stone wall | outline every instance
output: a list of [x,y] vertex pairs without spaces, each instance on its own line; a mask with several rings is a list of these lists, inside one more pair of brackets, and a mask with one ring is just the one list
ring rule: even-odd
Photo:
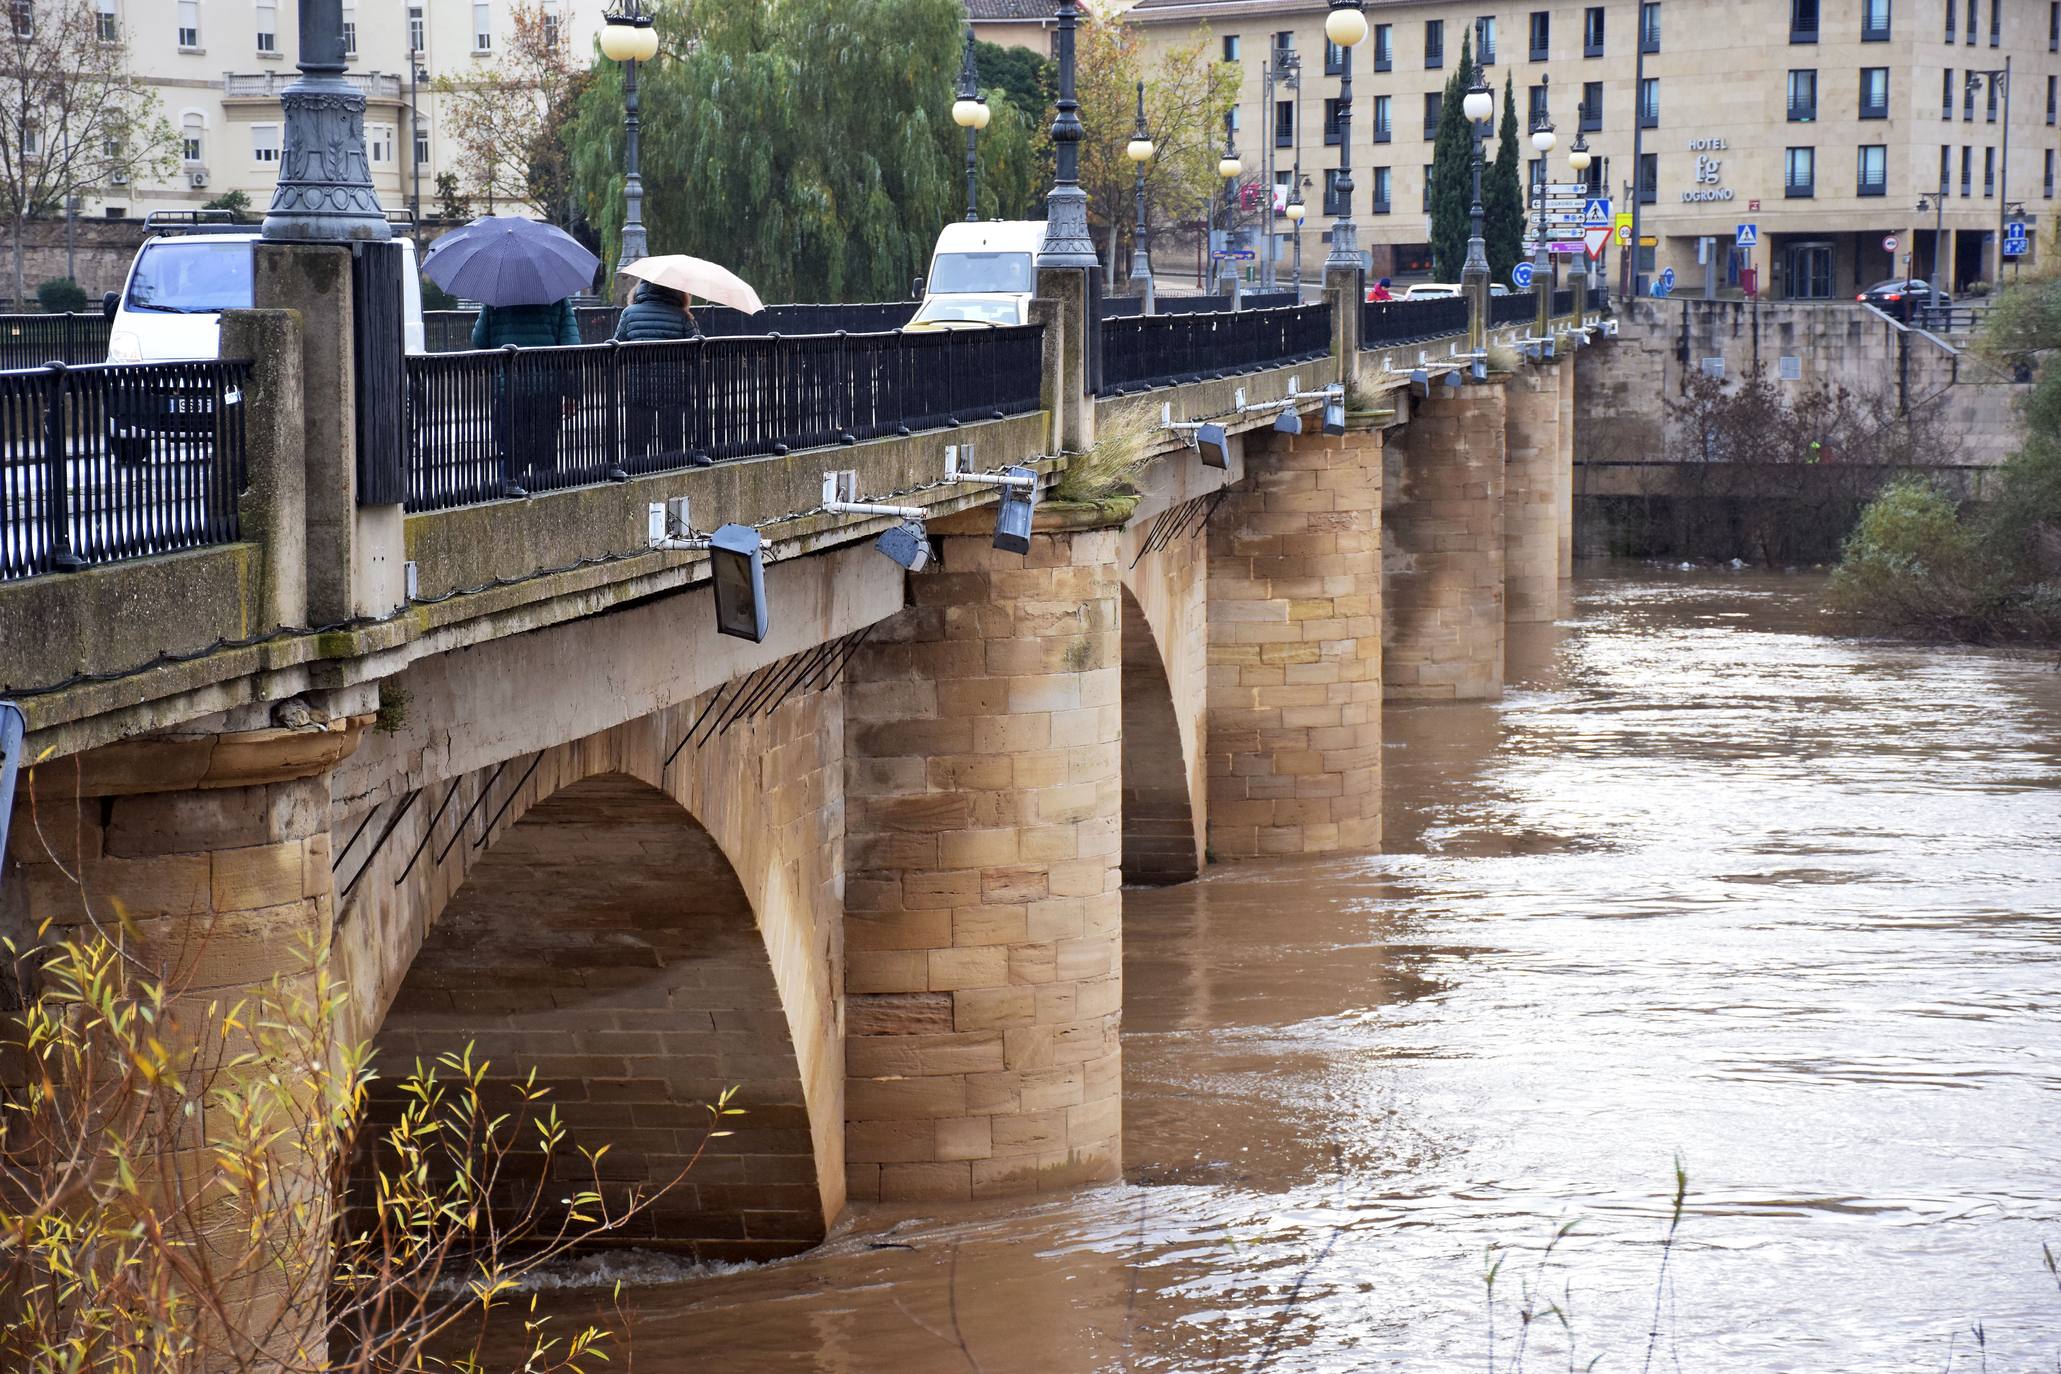
[[1505,611],[1507,620],[1516,624],[1551,620],[1557,615],[1560,569],[1561,490],[1560,453],[1560,366],[1521,371],[1507,382],[1505,515],[1504,522]]
[[[95,308],[103,292],[122,290],[136,252],[148,235],[141,219],[113,221],[81,218],[73,225],[73,277],[89,296],[89,309]],[[27,304],[13,301],[13,281],[11,264],[0,291],[7,299],[1,309],[35,308],[35,289],[42,281],[67,276],[67,237],[65,220],[61,217],[31,220],[26,227],[22,252],[23,280]]]

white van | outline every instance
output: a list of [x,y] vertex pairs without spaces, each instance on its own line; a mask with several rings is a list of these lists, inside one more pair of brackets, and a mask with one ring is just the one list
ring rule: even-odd
[[[108,362],[124,363],[212,360],[220,356],[220,315],[224,311],[253,305],[253,246],[262,238],[258,227],[209,222],[195,215],[181,218],[178,229],[151,236],[138,250],[121,293],[108,293],[101,304],[110,324]],[[134,464],[149,460],[153,436],[212,431],[213,402],[200,397],[179,397],[170,384],[147,392],[121,392],[106,418],[109,448],[119,463]],[[426,351],[420,284],[413,241],[396,235],[401,246],[404,352],[418,356]],[[145,224],[161,228],[162,220],[153,215]]]
[[1035,288],[1034,258],[1044,240],[1044,221],[974,221],[949,224],[936,243],[922,303],[907,328],[919,330],[958,329],[1026,325]]

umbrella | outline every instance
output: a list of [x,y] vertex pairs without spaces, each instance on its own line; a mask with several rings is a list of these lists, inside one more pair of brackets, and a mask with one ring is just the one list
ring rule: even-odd
[[562,300],[590,287],[599,259],[560,228],[521,217],[486,216],[439,238],[423,258],[422,270],[429,279],[456,296],[494,306],[546,304]]
[[748,314],[761,312],[765,308],[755,289],[726,268],[700,258],[676,254],[641,258],[620,268],[620,273],[691,296],[697,296],[717,304],[734,307]]

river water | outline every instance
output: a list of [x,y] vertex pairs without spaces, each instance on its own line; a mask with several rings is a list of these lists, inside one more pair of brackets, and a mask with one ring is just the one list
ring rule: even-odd
[[[1619,568],[1577,582],[1568,618],[1513,639],[1509,693],[1501,703],[1390,708],[1385,854],[1214,870],[1199,883],[1126,894],[1126,1183],[1055,1201],[855,1214],[816,1253],[761,1268],[692,1277],[628,1267],[668,1281],[629,1289],[638,1374],[792,1371],[1163,1371],[1582,1368],[1722,1371],[2044,1369],[2061,1359],[2061,1289],[2042,1261],[2042,1241],[2061,1251],[2061,678],[2053,659],[1846,641],[1821,632],[1815,577]],[[1673,1249],[1665,1251],[1678,1158],[1688,1182]],[[1539,1315],[1518,1349],[1527,1291]]]

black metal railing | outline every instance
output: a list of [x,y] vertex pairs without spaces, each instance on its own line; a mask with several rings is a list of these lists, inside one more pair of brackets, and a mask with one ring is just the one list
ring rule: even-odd
[[11,370],[33,368],[54,361],[77,365],[106,362],[111,323],[104,315],[97,312],[53,314],[0,314],[0,369]]
[[1572,287],[1562,287],[1553,292],[1551,302],[1551,315],[1555,318],[1564,318],[1572,315],[1574,311],[1574,291]]
[[236,541],[239,536],[238,499],[245,485],[245,420],[248,361],[69,366],[59,363],[31,370],[0,373],[0,581]]
[[1143,314],[1144,301],[1141,296],[1103,296],[1100,302],[1100,318],[1134,317]]
[[1467,333],[1468,326],[1468,302],[1462,295],[1415,300],[1397,300],[1363,303],[1361,346],[1365,348],[1400,345]]
[[1332,345],[1329,305],[1318,305],[1148,317],[1102,321],[1103,394],[1114,394],[1262,369],[1327,356]]
[[[875,333],[899,329],[907,324],[921,302],[911,300],[879,303],[773,305],[753,315],[725,306],[703,305],[693,310],[696,327],[705,338],[777,334]],[[424,311],[425,350],[432,353],[470,351],[476,312],[464,310]],[[599,344],[612,338],[621,309],[612,305],[577,307],[574,312],[582,344]]]
[[1041,326],[976,331],[711,338],[670,342],[474,352],[409,358],[408,510],[439,510],[541,491],[1029,412],[1038,408],[1042,365]]
[[1531,321],[1536,317],[1537,297],[1533,291],[1490,297],[1490,325],[1501,326],[1523,324]]

